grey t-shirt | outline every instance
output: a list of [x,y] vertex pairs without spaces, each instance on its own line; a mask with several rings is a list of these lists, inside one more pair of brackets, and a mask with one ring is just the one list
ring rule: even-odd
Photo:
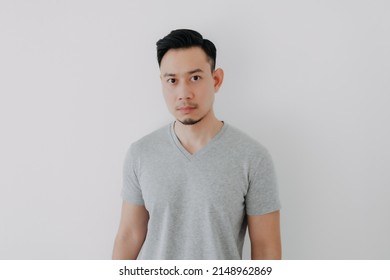
[[172,123],[144,137],[131,145],[127,153],[124,164],[122,196],[129,204],[144,205],[149,213],[147,236],[137,259],[241,259],[244,239],[247,223],[246,215],[259,215],[269,213],[280,209],[275,173],[270,155],[264,147],[237,129],[225,123],[219,133],[200,150],[192,155],[183,147],[175,134]]

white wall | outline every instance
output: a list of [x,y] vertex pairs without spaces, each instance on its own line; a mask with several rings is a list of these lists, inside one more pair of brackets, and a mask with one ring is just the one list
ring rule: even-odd
[[[171,121],[161,95],[154,43],[175,28],[194,28],[216,43],[218,50],[217,64],[225,70],[225,82],[217,98],[215,106],[218,117],[242,129],[269,148],[277,169],[283,206],[282,217],[283,250],[285,259],[390,259],[390,253],[390,189],[390,127],[389,122],[390,66],[390,5],[388,1],[179,1],[14,1],[0,0],[0,259],[109,259],[119,220],[120,208],[121,169],[125,151],[133,141]],[[244,256],[250,256],[247,243]]]

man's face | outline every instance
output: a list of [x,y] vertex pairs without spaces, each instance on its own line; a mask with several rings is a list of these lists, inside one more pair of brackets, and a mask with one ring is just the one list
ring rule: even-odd
[[198,122],[213,112],[214,95],[218,90],[222,82],[223,74],[221,68],[211,73],[211,66],[205,53],[200,47],[193,47],[184,49],[170,49],[164,56],[160,65],[162,87],[165,100],[169,110],[177,120],[186,125],[191,125]]

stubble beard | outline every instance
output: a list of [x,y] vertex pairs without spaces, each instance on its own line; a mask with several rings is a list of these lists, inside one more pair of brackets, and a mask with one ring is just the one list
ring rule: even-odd
[[[194,125],[200,122],[207,114],[207,112],[205,115],[198,119],[187,118],[183,120],[177,119],[177,121],[178,121],[184,125]],[[189,106],[193,108],[193,109],[197,109],[198,107],[199,106],[195,103],[189,102],[184,102],[180,104],[175,108],[178,109],[185,106]]]
[[184,125],[194,125],[198,123],[204,119],[209,113],[211,111],[208,111],[205,115],[198,119],[193,119],[189,118],[182,120],[177,119],[178,121]]
[[201,121],[204,117],[201,118],[197,120],[196,120],[189,118],[182,121],[182,120],[177,119],[178,121],[184,125],[193,125]]

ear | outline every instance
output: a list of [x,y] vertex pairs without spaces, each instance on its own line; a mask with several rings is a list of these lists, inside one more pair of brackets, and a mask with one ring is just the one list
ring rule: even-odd
[[216,93],[217,92],[221,86],[223,81],[224,75],[224,71],[220,68],[219,68],[215,70],[213,74],[214,83],[214,87]]

